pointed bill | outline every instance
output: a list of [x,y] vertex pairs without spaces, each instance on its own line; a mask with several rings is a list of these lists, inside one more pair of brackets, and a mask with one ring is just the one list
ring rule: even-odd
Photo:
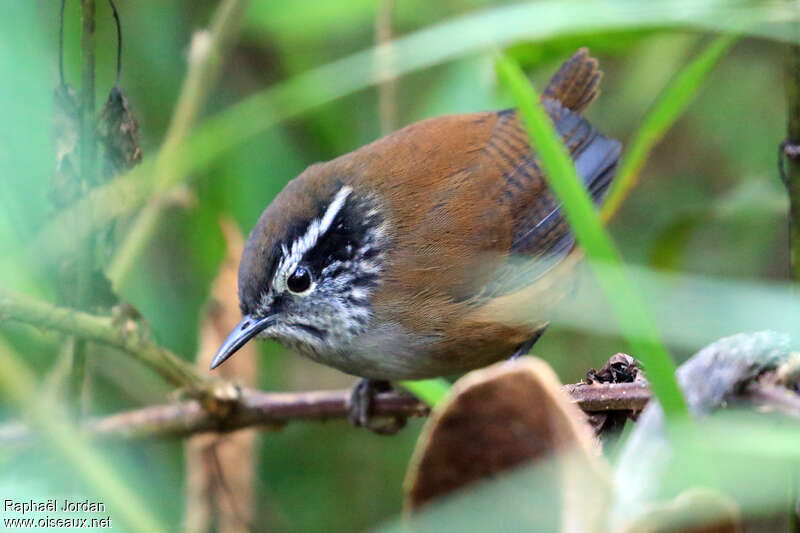
[[210,367],[211,371],[220,365],[254,337],[274,323],[275,317],[271,315],[263,318],[256,318],[249,315],[245,315],[242,320],[229,335],[218,350],[211,363]]

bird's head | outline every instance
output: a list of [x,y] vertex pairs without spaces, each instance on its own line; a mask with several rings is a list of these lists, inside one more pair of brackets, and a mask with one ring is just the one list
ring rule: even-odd
[[366,328],[370,319],[371,295],[380,280],[388,237],[380,207],[374,196],[353,186],[336,176],[341,170],[328,163],[312,166],[287,186],[266,209],[249,236],[239,268],[239,298],[243,319],[219,349],[211,364],[213,370],[253,337],[272,338],[313,358],[346,349],[348,343]]

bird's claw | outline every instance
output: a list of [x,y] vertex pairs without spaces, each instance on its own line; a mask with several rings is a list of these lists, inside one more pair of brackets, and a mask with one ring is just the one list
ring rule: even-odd
[[390,382],[365,379],[361,379],[352,387],[348,407],[348,418],[351,424],[357,427],[364,427],[379,435],[394,435],[406,425],[406,416],[393,416],[387,419],[383,417],[379,418],[374,418],[374,401],[377,393],[391,391]]

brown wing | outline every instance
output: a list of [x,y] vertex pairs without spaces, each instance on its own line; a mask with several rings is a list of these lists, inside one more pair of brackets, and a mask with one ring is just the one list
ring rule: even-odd
[[[574,238],[556,199],[549,190],[535,157],[528,145],[527,138],[514,111],[501,112],[487,147],[488,156],[503,177],[506,184],[500,201],[509,205],[513,221],[512,235],[509,251],[516,258],[503,271],[496,274],[485,290],[487,295],[495,296],[515,289],[521,284],[528,284],[564,258],[574,245]],[[599,134],[585,119],[561,106],[560,102],[545,100],[546,109],[563,139],[589,192],[596,201],[601,200],[614,175],[621,148],[620,142]],[[530,257],[528,261],[520,261],[520,257]]]
[[[547,188],[535,157],[529,150],[527,137],[514,111],[501,112],[488,145],[493,158],[506,164],[502,171],[507,187],[504,192],[505,199],[512,204],[514,227],[510,252],[515,256],[485,289],[486,294],[495,296],[511,291],[532,281],[561,261],[574,245],[574,240],[556,200]],[[582,47],[566,61],[551,79],[543,94],[542,101],[574,160],[579,174],[596,203],[601,200],[614,174],[620,150],[619,142],[601,135],[579,114],[597,96],[602,75],[597,60],[589,55],[588,49]]]
[[[406,319],[414,321],[412,328],[432,330],[447,327],[448,318],[440,315],[446,306],[455,315],[460,313],[453,304],[474,305],[490,294],[496,295],[511,290],[513,284],[496,284],[498,271],[508,266],[509,255],[518,254],[559,262],[574,244],[557,203],[549,191],[514,110],[441,117],[418,122],[336,161],[334,167],[341,176],[360,176],[354,185],[370,184],[385,203],[393,242],[390,267],[381,290],[392,296],[379,299],[393,304],[386,312],[397,313],[400,308],[414,308]],[[611,180],[619,153],[619,143],[600,135],[584,119],[547,96],[544,103],[575,160],[580,173],[592,194],[598,199]],[[551,83],[546,94],[564,98],[571,106],[581,110],[596,93],[597,63],[580,52],[566,71],[562,68]],[[582,71],[582,75],[568,75],[573,68]]]
[[[600,135],[579,113],[597,96],[602,75],[597,60],[589,55],[588,49],[582,47],[566,61],[551,79],[543,94],[542,102],[574,159],[578,172],[595,201],[601,200],[612,178],[620,150],[619,142]],[[554,197],[550,193],[539,194],[545,188],[539,167],[528,147],[527,137],[514,111],[502,112],[488,144],[495,154],[509,164],[502,172],[509,185],[505,193],[514,203],[515,228],[511,252],[539,255],[543,253],[556,254],[569,250],[573,243]],[[537,194],[529,194],[532,187]]]
[[393,281],[406,288],[420,287],[455,301],[468,300],[491,276],[510,247],[513,221],[508,207],[500,203],[504,185],[501,175],[496,168],[487,165],[486,145],[497,121],[497,113],[474,114],[440,117],[417,123],[364,148],[372,162],[365,166],[365,171],[379,174],[368,180],[377,186],[392,215],[390,223],[396,236],[391,258],[397,278]]

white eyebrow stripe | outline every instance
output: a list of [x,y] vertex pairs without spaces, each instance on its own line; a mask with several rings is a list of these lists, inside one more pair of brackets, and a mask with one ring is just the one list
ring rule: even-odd
[[284,247],[283,257],[280,261],[278,271],[286,275],[299,263],[305,253],[313,248],[317,243],[322,235],[326,233],[330,227],[336,216],[340,212],[352,190],[350,186],[344,186],[338,191],[321,219],[314,219],[309,225],[304,235],[293,242],[289,254]]
[[348,186],[343,186],[338,192],[329,206],[320,222],[319,235],[325,234],[329,228],[335,217],[341,209],[350,193],[352,192],[352,188]]

